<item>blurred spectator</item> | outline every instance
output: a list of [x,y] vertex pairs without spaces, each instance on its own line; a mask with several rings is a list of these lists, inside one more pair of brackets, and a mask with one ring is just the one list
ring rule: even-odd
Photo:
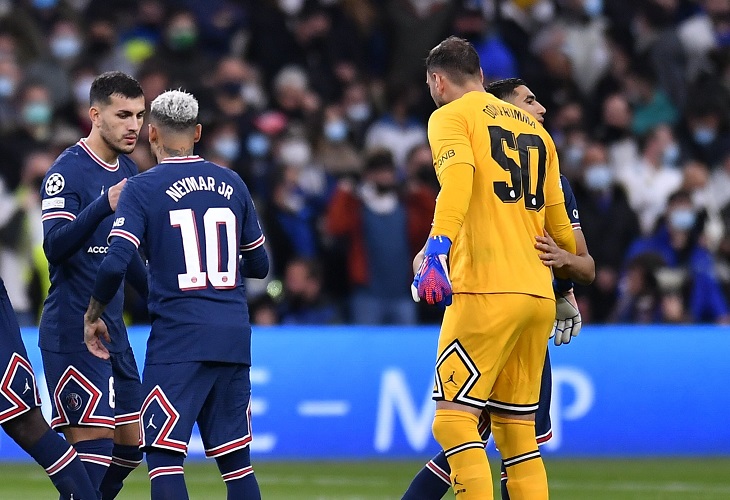
[[277,309],[275,301],[268,294],[264,294],[249,301],[249,316],[253,325],[262,326],[270,326],[279,324],[279,321]]
[[679,147],[676,142],[672,131],[668,126],[662,125],[650,131],[643,139],[641,158],[637,164],[625,166],[617,172],[619,180],[627,192],[630,205],[639,217],[640,227],[643,234],[647,235],[653,232],[658,218],[664,211],[667,198],[682,185],[682,172],[676,167],[679,156]]
[[331,324],[340,322],[339,314],[334,304],[323,295],[323,275],[320,263],[316,260],[296,258],[288,263],[284,275],[284,290],[283,299],[279,306],[279,316],[281,324],[314,325],[320,325]]
[[727,116],[730,111],[730,94],[716,81],[709,80],[700,82],[691,88],[686,109],[682,147],[684,156],[701,161],[712,168],[719,164],[730,151],[730,136],[729,125]]
[[17,90],[20,86],[21,70],[13,58],[0,58],[0,134],[5,134],[12,130],[16,125],[18,119],[14,102]]
[[18,185],[25,155],[28,151],[40,149],[48,146],[52,137],[53,125],[53,106],[50,93],[47,87],[41,83],[32,81],[26,83],[18,92],[19,127],[5,135],[0,142],[0,154],[4,159],[0,168],[0,176],[4,179],[7,189],[14,190]]
[[596,277],[591,287],[576,287],[576,296],[582,305],[581,310],[587,321],[603,322],[607,320],[616,299],[618,282],[626,251],[639,232],[638,220],[629,205],[623,188],[616,183],[615,175],[607,163],[607,151],[604,145],[596,142],[588,145],[583,160],[582,178],[573,184],[574,193],[580,211],[581,225],[588,246],[595,261]]
[[348,267],[351,289],[350,301],[351,321],[360,324],[412,324],[416,322],[415,303],[411,300],[409,285],[412,280],[411,260],[415,253],[402,235],[408,234],[408,209],[400,195],[395,165],[391,154],[386,150],[376,150],[368,156],[362,181],[356,185],[347,180],[340,181],[328,208],[326,223],[327,231],[334,236],[346,238],[348,245]]
[[668,279],[664,286],[665,290],[671,294],[682,296],[682,314],[672,314],[673,318],[681,317],[681,321],[728,323],[730,318],[727,302],[724,296],[718,279],[713,256],[701,244],[699,240],[697,214],[689,193],[685,191],[678,191],[669,198],[663,223],[658,228],[651,236],[642,238],[633,243],[627,254],[628,261],[639,255],[652,253],[660,256],[671,273],[665,273]]
[[392,153],[400,180],[405,178],[405,162],[408,151],[413,147],[427,140],[426,128],[423,123],[415,119],[413,109],[418,100],[419,92],[414,86],[398,86],[389,88],[388,95],[388,111],[370,126],[365,137],[365,149],[370,150],[378,148],[386,148]]
[[320,105],[320,99],[309,87],[308,77],[302,68],[295,66],[287,66],[277,74],[273,84],[274,104],[279,111],[285,114],[290,121],[295,121],[305,126],[310,125]]
[[631,127],[633,133],[639,136],[644,135],[654,128],[662,124],[673,125],[678,121],[678,113],[676,108],[669,100],[668,96],[657,85],[656,77],[650,65],[646,61],[642,61],[629,70],[625,78],[625,93],[633,108],[633,117]]
[[622,95],[617,93],[609,96],[603,103],[602,116],[602,123],[598,131],[598,136],[607,146],[609,150],[609,163],[619,171],[637,162],[639,154],[637,139],[631,133],[632,113],[627,99]]
[[100,72],[111,71],[121,71],[130,74],[134,73],[136,66],[127,57],[122,46],[119,45],[116,19],[107,13],[87,20],[86,41],[83,54],[86,58],[92,61]]
[[321,138],[318,142],[315,154],[315,162],[321,165],[327,174],[335,177],[348,176],[356,176],[360,174],[362,167],[362,158],[350,140],[350,126],[341,107],[337,105],[331,105],[324,108],[324,113]]
[[621,292],[619,300],[609,318],[610,323],[628,323],[649,324],[662,322],[662,303],[661,293],[655,272],[663,265],[661,258],[653,254],[642,254],[635,257],[628,262],[625,275],[621,281]]
[[362,82],[354,82],[346,87],[343,97],[342,103],[351,133],[353,143],[358,149],[364,147],[366,133],[370,125],[374,119],[374,115],[367,86]]

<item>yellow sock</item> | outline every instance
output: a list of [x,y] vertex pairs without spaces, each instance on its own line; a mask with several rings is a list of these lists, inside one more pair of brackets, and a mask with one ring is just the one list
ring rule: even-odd
[[433,426],[433,433],[435,438],[444,450],[451,469],[451,482],[457,500],[492,500],[493,496],[491,474],[483,443],[477,429],[478,417],[467,412],[454,410],[436,410]]
[[507,473],[507,487],[511,500],[545,500],[549,498],[546,472],[540,455],[535,436],[535,422],[531,421],[506,418],[491,414],[492,431],[496,445],[501,453]]

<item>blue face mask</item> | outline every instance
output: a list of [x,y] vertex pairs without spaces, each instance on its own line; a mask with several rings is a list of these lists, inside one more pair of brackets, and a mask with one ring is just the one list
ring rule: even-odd
[[669,213],[669,224],[673,229],[681,231],[689,231],[694,225],[696,220],[696,216],[693,210],[689,209],[676,209]]
[[235,160],[239,156],[240,150],[240,143],[236,137],[231,136],[218,138],[214,141],[213,146],[214,152],[229,161]]
[[15,89],[15,82],[11,78],[7,77],[0,77],[0,97],[8,97],[12,95]]
[[31,102],[24,106],[22,113],[23,118],[26,123],[32,125],[45,125],[51,122],[52,114],[52,109],[47,103],[41,102]]
[[603,0],[584,0],[584,12],[590,17],[596,17],[602,14],[603,6]]
[[346,139],[348,131],[347,125],[344,120],[335,120],[327,123],[324,128],[324,134],[327,139],[331,142],[339,143]]
[[663,163],[666,165],[672,166],[676,165],[680,155],[680,151],[679,147],[676,143],[672,143],[664,149],[663,154]]
[[32,5],[37,9],[46,9],[50,8],[55,7],[58,2],[58,0],[33,0]]
[[268,153],[269,149],[269,142],[268,138],[264,135],[259,133],[250,134],[247,140],[247,149],[250,155],[254,157],[263,157]]
[[604,164],[597,164],[590,167],[586,170],[584,179],[586,185],[590,190],[597,191],[601,191],[605,190],[611,186],[613,181],[613,174],[610,168]]
[[716,132],[713,128],[707,127],[699,127],[693,132],[693,137],[696,142],[701,145],[705,145],[709,144],[714,141],[716,136]]
[[62,60],[71,59],[77,56],[81,50],[81,42],[78,37],[67,35],[63,35],[51,40],[50,44],[50,48],[53,55],[55,57]]
[[346,111],[347,115],[352,121],[357,122],[361,122],[365,121],[370,117],[371,111],[369,105],[366,103],[360,103],[349,106]]

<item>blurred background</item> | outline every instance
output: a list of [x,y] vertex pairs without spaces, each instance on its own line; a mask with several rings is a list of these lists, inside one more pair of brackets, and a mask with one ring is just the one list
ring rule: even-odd
[[[438,187],[427,143],[426,122],[434,106],[426,89],[423,62],[428,50],[450,33],[470,39],[480,54],[486,81],[521,76],[547,110],[545,123],[558,147],[562,170],[575,190],[585,234],[598,271],[594,285],[576,290],[586,323],[727,323],[730,267],[730,2],[723,0],[245,0],[176,1],[0,0],[0,241],[0,270],[23,325],[35,325],[47,285],[38,202],[39,181],[58,153],[88,133],[88,89],[95,74],[112,69],[128,72],[139,78],[149,102],[165,89],[184,88],[199,97],[204,131],[198,154],[239,172],[254,195],[274,266],[267,281],[248,284],[254,324],[410,324],[439,322],[439,314],[409,301],[410,261],[427,237]],[[144,129],[133,157],[142,171],[153,166]],[[145,306],[132,294],[127,305],[129,323],[146,323]]]
[[[727,329],[710,327],[730,320],[730,0],[15,0],[0,0],[0,270],[24,331],[33,364],[40,371],[33,334],[48,285],[47,264],[43,256],[39,195],[40,182],[57,155],[89,132],[88,92],[95,74],[118,69],[138,77],[149,102],[165,89],[183,88],[199,98],[204,135],[195,152],[242,175],[254,196],[273,265],[268,279],[247,283],[254,334],[254,393],[264,396],[253,409],[263,431],[254,451],[265,456],[269,445],[281,457],[428,457],[436,448],[430,436],[430,384],[440,312],[411,302],[411,260],[428,235],[438,188],[426,135],[427,120],[434,107],[425,84],[424,60],[429,49],[451,33],[471,40],[480,55],[486,81],[521,76],[547,110],[545,125],[557,144],[562,172],[573,185],[587,242],[598,269],[594,285],[575,288],[586,327],[574,345],[556,351],[556,420],[566,429],[551,450],[571,455],[730,454],[730,434],[722,424],[730,370],[721,366],[730,346]],[[147,324],[146,305],[129,289],[126,306],[128,324]],[[145,126],[133,156],[141,171],[153,167]],[[130,330],[138,360],[143,358],[145,327]],[[691,404],[696,425],[669,417]],[[710,494],[682,498],[728,498],[730,484]],[[273,401],[299,401],[274,418]],[[327,392],[302,402],[302,386]],[[299,417],[320,419],[316,427],[291,425]],[[361,441],[347,439],[354,426],[364,433]],[[631,407],[631,425],[611,427],[625,417]],[[296,362],[280,356],[287,349],[297,353]],[[346,417],[341,430],[328,418]],[[325,433],[335,448],[321,447]],[[607,498],[631,498],[615,492]]]

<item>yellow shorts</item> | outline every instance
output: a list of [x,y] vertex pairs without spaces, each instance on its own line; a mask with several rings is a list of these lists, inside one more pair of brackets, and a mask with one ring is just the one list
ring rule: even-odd
[[548,338],[555,318],[555,300],[523,294],[454,294],[452,305],[446,308],[439,337],[438,352],[433,399],[451,401],[482,409],[486,406],[491,410],[525,414],[537,411],[542,370],[544,364]]

